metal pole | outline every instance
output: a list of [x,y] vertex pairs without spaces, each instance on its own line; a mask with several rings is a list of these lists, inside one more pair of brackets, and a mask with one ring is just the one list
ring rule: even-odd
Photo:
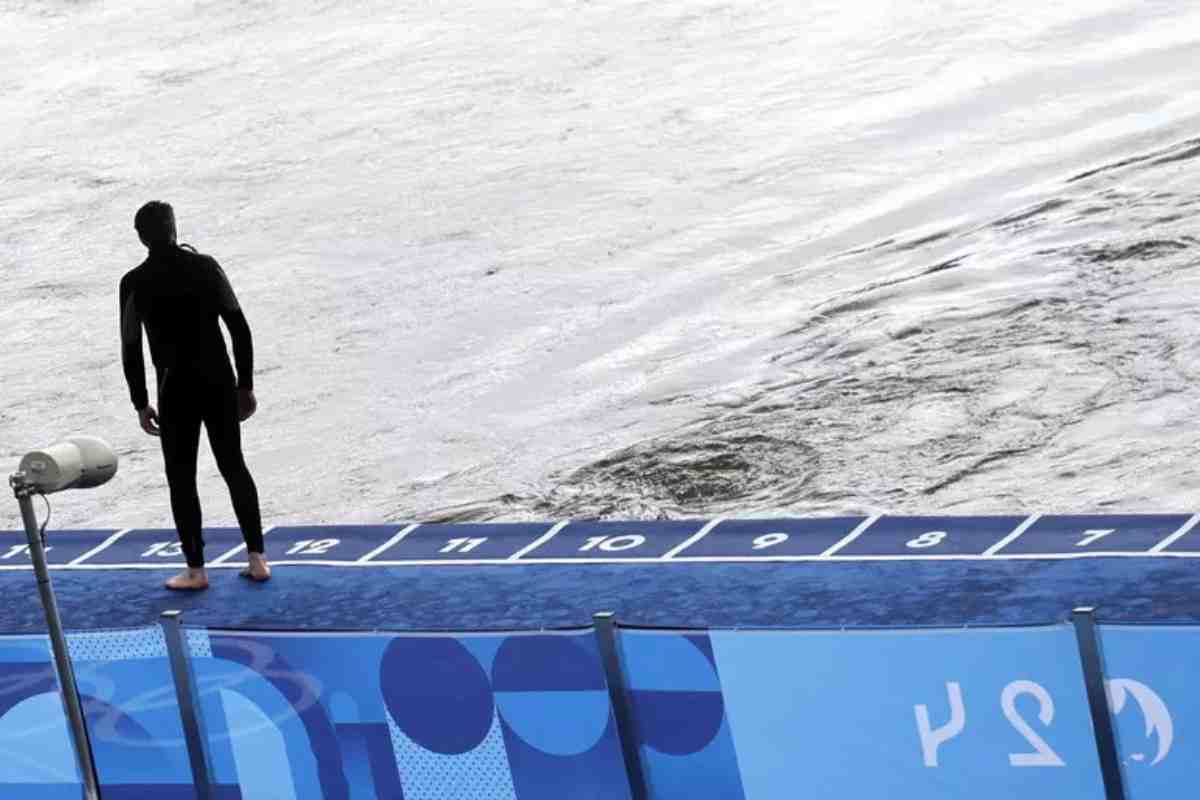
[[181,721],[198,800],[209,800],[212,796],[211,766],[205,746],[203,727],[200,717],[200,703],[182,629],[182,612],[177,610],[167,610],[160,615],[160,623],[165,639],[175,686]]
[[1077,638],[1105,790],[1106,800],[1125,800],[1126,794],[1111,712],[1108,704],[1102,654],[1094,616],[1095,609],[1090,607],[1080,607],[1073,610],[1072,619]]
[[633,800],[645,800],[649,795],[640,754],[639,738],[636,733],[632,705],[621,669],[619,650],[616,638],[616,621],[614,612],[598,612],[593,614],[593,621],[603,667],[605,671],[613,712],[621,745]]
[[9,479],[19,504],[27,536],[31,556],[46,619],[59,681],[60,691],[69,724],[86,800],[99,800],[100,796],[98,780],[75,677],[50,578],[32,500],[34,488],[26,483],[24,473],[17,473]]

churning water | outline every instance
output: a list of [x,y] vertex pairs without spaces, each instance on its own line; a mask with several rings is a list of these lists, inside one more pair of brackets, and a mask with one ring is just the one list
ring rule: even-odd
[[[219,258],[233,281],[255,334],[260,412],[243,430],[268,523],[781,513],[1194,510],[1200,359],[1200,3],[1138,0],[967,2],[829,0],[422,2],[0,1],[0,463],[74,431],[104,435],[121,452],[121,475],[105,488],[58,501],[57,524],[171,525],[157,441],[140,433],[122,381],[118,347],[116,282],[143,257],[131,216],[149,198],[175,204],[183,238]],[[205,449],[200,480],[207,524],[233,523],[225,490]]]

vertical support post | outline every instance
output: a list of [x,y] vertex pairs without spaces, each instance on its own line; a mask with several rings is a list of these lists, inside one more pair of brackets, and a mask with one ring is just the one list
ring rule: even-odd
[[205,744],[201,722],[199,700],[182,630],[182,611],[169,610],[162,613],[160,621],[167,647],[187,750],[198,800],[209,800],[212,796],[211,766]]
[[1102,655],[1094,614],[1095,609],[1091,607],[1079,607],[1072,611],[1072,620],[1076,633],[1105,789],[1106,800],[1126,800],[1120,763],[1112,717],[1107,697]]
[[98,778],[77,684],[48,569],[42,541],[32,501],[33,488],[25,483],[21,472],[9,478],[20,507],[48,630],[56,668],[60,691],[68,721],[86,800],[99,800],[100,795]]
[[648,800],[648,791],[641,762],[638,740],[635,729],[632,707],[621,669],[619,651],[616,639],[616,621],[614,612],[596,612],[593,618],[602,663],[606,676],[608,688],[633,800]]

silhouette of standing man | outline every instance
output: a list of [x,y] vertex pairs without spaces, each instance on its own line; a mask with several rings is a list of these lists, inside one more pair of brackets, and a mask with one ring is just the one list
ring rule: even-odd
[[[149,252],[145,261],[122,277],[119,290],[123,368],[132,401],[144,432],[161,439],[172,510],[187,569],[166,581],[168,589],[201,590],[208,587],[196,476],[200,429],[203,422],[219,470],[227,485],[247,548],[249,565],[240,574],[255,581],[269,580],[270,570],[265,555],[257,489],[243,458],[239,425],[257,410],[252,380],[253,354],[250,329],[226,276],[216,260],[178,243],[174,213],[171,205],[156,201],[145,204],[135,215],[135,228]],[[157,379],[159,411],[150,405],[146,391],[141,330],[145,326]],[[237,370],[236,381],[217,319],[223,320],[230,333]]]

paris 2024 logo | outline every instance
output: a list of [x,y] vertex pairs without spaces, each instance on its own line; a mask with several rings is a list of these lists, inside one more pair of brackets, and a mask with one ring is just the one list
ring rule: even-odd
[[[1162,762],[1170,752],[1174,740],[1173,722],[1168,707],[1159,695],[1143,683],[1129,679],[1113,679],[1108,682],[1108,694],[1109,704],[1114,716],[1119,715],[1126,706],[1130,697],[1140,711],[1145,723],[1145,734],[1148,745],[1150,737],[1157,735],[1157,751],[1149,765],[1153,766]],[[1129,761],[1140,763],[1145,763],[1149,757],[1147,753],[1138,751],[1137,746],[1132,742],[1125,742],[1125,750],[1130,751]]]

